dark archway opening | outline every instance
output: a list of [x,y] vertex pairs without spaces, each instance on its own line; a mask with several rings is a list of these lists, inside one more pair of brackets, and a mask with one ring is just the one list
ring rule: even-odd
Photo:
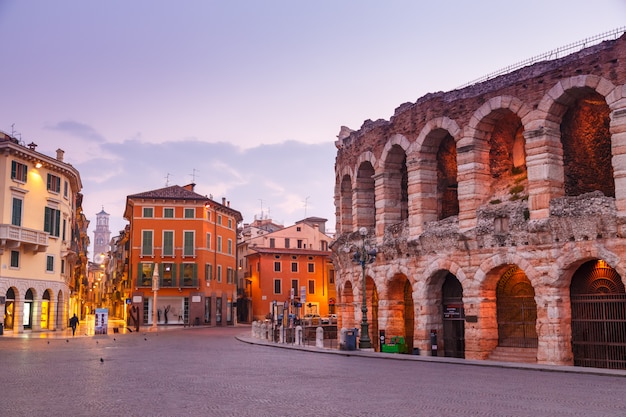
[[595,260],[584,263],[576,272],[572,278],[570,289],[572,320],[572,347],[575,366],[620,369],[626,369],[626,291],[619,274],[603,260]]

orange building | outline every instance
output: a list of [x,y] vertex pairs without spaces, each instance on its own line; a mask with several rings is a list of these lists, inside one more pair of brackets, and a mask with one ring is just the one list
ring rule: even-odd
[[252,315],[254,320],[261,320],[271,315],[274,302],[278,309],[275,313],[280,314],[287,303],[289,312],[299,317],[309,314],[318,314],[322,317],[334,312],[335,289],[334,280],[334,269],[330,260],[329,245],[332,239],[322,232],[325,219],[308,218],[292,226],[280,229],[273,232],[259,234],[240,244],[246,246],[246,255],[242,265],[245,269],[246,283],[246,296],[252,300]]
[[218,325],[235,324],[234,305],[238,291],[235,277],[237,224],[242,221],[241,213],[230,208],[230,204],[223,199],[221,204],[194,192],[195,183],[182,187],[177,185],[127,196],[124,218],[130,222],[130,241],[129,278],[132,290],[129,305],[130,324],[139,319],[139,325],[153,325],[155,320],[160,325],[187,324],[192,325],[205,324]]

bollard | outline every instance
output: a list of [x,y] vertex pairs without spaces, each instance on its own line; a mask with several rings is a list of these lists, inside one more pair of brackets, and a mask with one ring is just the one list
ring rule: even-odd
[[316,330],[316,347],[321,348],[325,347],[324,346],[324,329],[321,327],[317,327]]
[[345,328],[341,328],[340,333],[340,337],[339,342],[340,350],[346,350],[346,347],[347,331],[349,331]]
[[302,326],[297,326],[295,330],[295,344],[298,345],[302,345]]

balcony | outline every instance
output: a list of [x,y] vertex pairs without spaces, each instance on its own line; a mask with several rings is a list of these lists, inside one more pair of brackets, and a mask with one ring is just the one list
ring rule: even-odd
[[21,246],[25,248],[25,250],[31,250],[34,252],[43,252],[47,250],[48,244],[48,239],[49,233],[6,224],[0,224],[0,251],[4,251],[6,249],[17,248]]

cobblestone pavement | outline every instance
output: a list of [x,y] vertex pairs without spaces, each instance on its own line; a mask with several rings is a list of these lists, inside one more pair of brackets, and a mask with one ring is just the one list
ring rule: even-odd
[[[73,337],[60,333],[53,337],[0,337],[0,415],[17,416],[384,416],[626,416],[626,373],[611,375],[574,372],[547,372],[536,369],[524,369],[417,360],[409,355],[366,355],[318,349],[286,349],[249,343],[250,327],[240,326],[224,328],[191,328],[168,331]],[[408,360],[396,360],[401,356]]]

